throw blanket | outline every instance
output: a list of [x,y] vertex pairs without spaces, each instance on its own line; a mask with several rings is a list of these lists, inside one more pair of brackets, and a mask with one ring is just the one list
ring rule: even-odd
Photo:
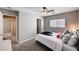
[[39,33],[41,34],[51,36],[52,36],[52,32],[46,31],[44,32]]

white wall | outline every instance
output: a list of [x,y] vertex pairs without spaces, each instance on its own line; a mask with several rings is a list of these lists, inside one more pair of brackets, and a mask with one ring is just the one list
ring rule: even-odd
[[3,16],[1,12],[0,13],[0,41],[4,40],[3,39]]
[[19,40],[20,42],[33,37],[36,35],[37,31],[36,27],[37,25],[36,24],[36,20],[37,16],[36,15],[25,12],[20,11],[19,14]]

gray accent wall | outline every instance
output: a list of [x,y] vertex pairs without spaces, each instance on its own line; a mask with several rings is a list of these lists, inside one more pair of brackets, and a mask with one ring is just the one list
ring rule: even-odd
[[[78,28],[78,10],[74,11],[58,14],[56,15],[54,15],[44,17],[44,31],[48,31],[61,32],[65,30],[66,29],[70,29],[70,30],[74,28],[74,29],[77,28]],[[58,19],[62,19],[65,18],[65,28],[53,27],[49,27],[49,21],[51,20]]]
[[79,28],[79,10],[78,12],[78,30]]

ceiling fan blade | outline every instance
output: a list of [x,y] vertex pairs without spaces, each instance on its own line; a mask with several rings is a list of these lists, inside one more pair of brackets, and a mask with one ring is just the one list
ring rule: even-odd
[[55,10],[49,10],[46,12],[53,12]]

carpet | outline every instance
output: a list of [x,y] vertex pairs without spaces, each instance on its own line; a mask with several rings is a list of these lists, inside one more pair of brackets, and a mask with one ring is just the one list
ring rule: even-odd
[[35,39],[32,39],[25,42],[21,43],[16,43],[12,44],[12,50],[15,51],[49,51],[49,50],[37,43],[36,43]]

